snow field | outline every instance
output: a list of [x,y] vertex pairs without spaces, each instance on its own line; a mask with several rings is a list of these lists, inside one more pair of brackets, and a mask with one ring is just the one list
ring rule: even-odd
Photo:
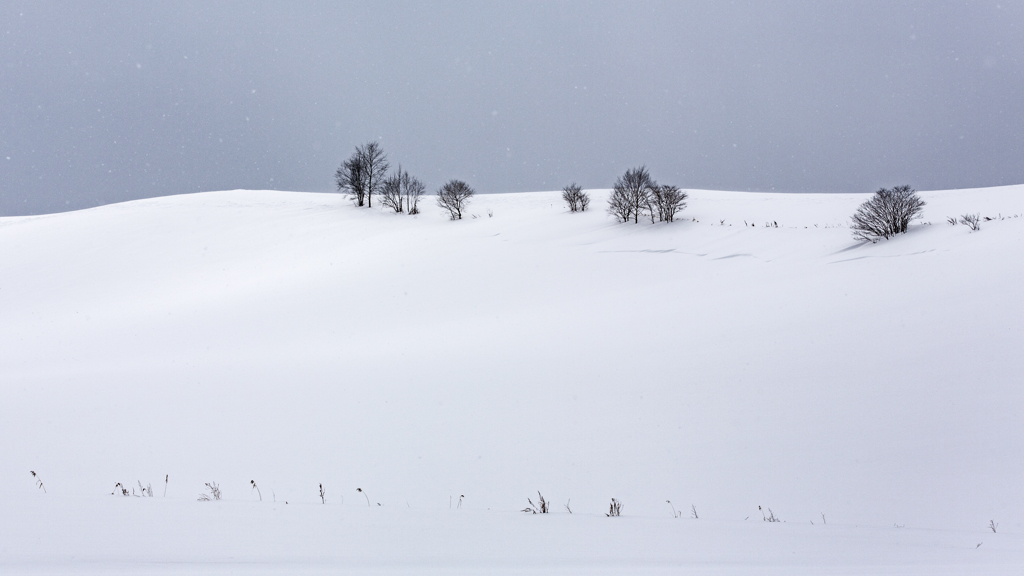
[[[925,218],[906,235],[873,245],[858,245],[843,224],[867,195],[793,195],[693,191],[682,221],[671,224],[616,224],[602,211],[605,191],[596,191],[591,213],[567,214],[555,192],[476,196],[468,220],[449,222],[428,202],[416,218],[354,208],[337,195],[238,190],[153,199],[42,217],[0,219],[0,375],[0,490],[6,495],[0,569],[19,573],[292,571],[556,573],[742,573],[757,571],[927,574],[1020,570],[1024,519],[1021,373],[1024,186],[991,189],[925,192]],[[157,492],[153,500],[107,496],[117,481],[133,487],[139,479]],[[542,518],[517,513],[539,489],[553,504],[553,514]],[[973,233],[944,219],[968,212],[998,217]],[[193,502],[208,481],[220,482],[226,501]],[[683,511],[696,504],[701,520],[671,519],[668,498]],[[770,507],[786,523],[769,525],[756,517],[758,506]],[[623,518],[604,518],[611,496],[625,502]],[[40,472],[48,494],[34,488],[29,470]],[[465,493],[462,510],[447,507]]]

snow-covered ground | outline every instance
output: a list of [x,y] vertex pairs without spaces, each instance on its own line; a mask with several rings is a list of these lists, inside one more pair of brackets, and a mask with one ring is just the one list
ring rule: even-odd
[[[144,200],[55,215],[0,220],[0,573],[779,574],[1018,574],[1024,567],[1024,186],[922,193],[926,215],[906,235],[872,245],[855,243],[845,223],[867,195],[798,195],[693,191],[683,220],[672,224],[618,224],[604,212],[606,191],[595,191],[592,212],[570,215],[555,192],[477,196],[465,221],[449,222],[428,197],[417,218],[358,208],[338,195],[260,191],[215,192]],[[154,499],[110,496],[116,483],[152,485]],[[978,233],[944,220],[969,212],[991,217]],[[519,512],[540,491],[553,505],[547,517]],[[196,502],[206,482],[219,482],[224,501]],[[623,502],[623,517],[604,517],[612,496]],[[759,506],[774,513],[782,523],[764,523]]]

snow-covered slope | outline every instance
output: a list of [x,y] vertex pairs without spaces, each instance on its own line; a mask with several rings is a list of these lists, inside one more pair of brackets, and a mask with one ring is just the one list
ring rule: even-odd
[[[0,570],[227,570],[241,562],[254,571],[325,570],[550,571],[673,572],[685,567],[732,574],[756,565],[786,572],[830,565],[907,573],[1024,567],[1024,353],[1024,186],[922,193],[926,216],[908,234],[872,245],[854,243],[845,222],[867,195],[794,195],[693,191],[683,220],[672,224],[618,224],[603,211],[606,192],[594,191],[593,211],[570,215],[555,192],[477,196],[465,221],[449,222],[430,201],[417,218],[354,207],[338,195],[236,190],[151,199],[56,215],[0,219],[0,490]],[[109,497],[116,482],[136,486],[153,484],[155,501]],[[517,513],[538,490],[554,504],[549,519]],[[993,217],[977,233],[944,220],[967,212]],[[226,502],[194,502],[207,481],[220,483]],[[604,518],[611,497],[624,502],[623,519]],[[785,524],[764,524],[758,506],[772,510]],[[37,471],[48,492],[36,489],[28,470]]]

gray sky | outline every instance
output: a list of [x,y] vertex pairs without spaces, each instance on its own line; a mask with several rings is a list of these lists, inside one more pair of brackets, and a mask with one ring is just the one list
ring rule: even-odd
[[386,152],[434,190],[448,178],[461,178],[483,193],[558,189],[573,180],[586,187],[608,187],[626,168],[645,163],[657,180],[686,188],[863,192],[901,183],[929,189],[1024,183],[1024,2],[869,2],[439,2],[52,2],[0,2],[0,216],[52,212],[158,195],[238,188],[333,191],[333,172],[358,143],[379,138]]

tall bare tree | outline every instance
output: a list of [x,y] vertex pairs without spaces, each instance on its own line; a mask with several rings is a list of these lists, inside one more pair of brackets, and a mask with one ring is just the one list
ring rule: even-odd
[[356,202],[357,206],[364,206],[364,200],[367,207],[372,207],[372,195],[380,193],[389,167],[386,155],[378,142],[372,141],[358,147],[349,159],[345,161],[335,174],[338,189],[348,191]]
[[464,182],[459,180],[451,180],[440,188],[437,194],[437,199],[438,205],[448,211],[452,220],[461,219],[467,203],[470,197],[474,195],[475,191]]

